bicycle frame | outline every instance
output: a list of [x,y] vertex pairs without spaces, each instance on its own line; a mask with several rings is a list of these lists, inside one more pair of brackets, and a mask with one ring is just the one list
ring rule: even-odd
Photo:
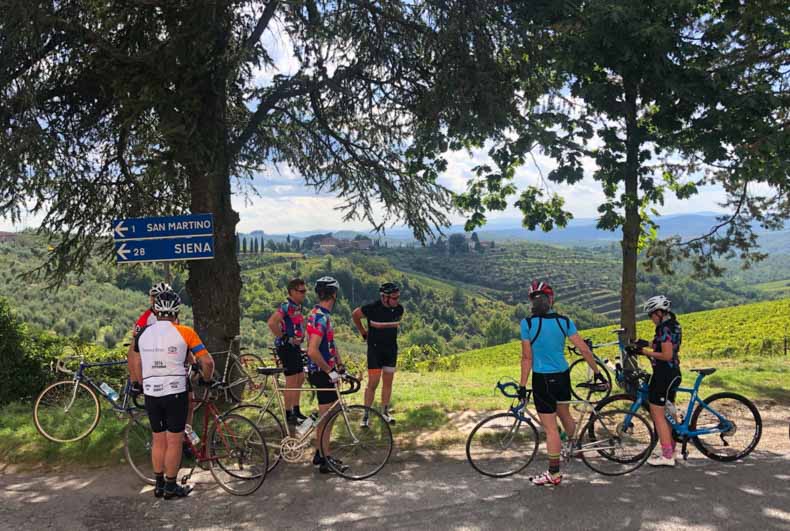
[[128,413],[133,410],[138,409],[132,402],[130,393],[131,387],[131,381],[127,378],[126,383],[121,393],[122,400],[120,404],[110,398],[92,378],[84,373],[88,369],[99,367],[110,367],[127,365],[127,360],[121,361],[100,362],[88,363],[81,361],[77,369],[74,373],[73,380],[75,383],[71,401],[67,407],[66,412],[70,409],[75,399],[79,383],[83,383],[89,386],[95,392],[109,402],[113,410],[119,413]]
[[[699,390],[701,383],[706,375],[699,373],[697,376],[693,387],[678,387],[675,392],[682,392],[690,395],[690,399],[683,422],[679,423],[673,418],[665,417],[670,425],[674,432],[683,437],[694,437],[704,435],[727,432],[732,429],[732,422],[713,409],[699,397]],[[691,430],[689,426],[693,410],[697,404],[716,416],[720,424],[714,428],[708,428]],[[640,385],[637,392],[637,396],[628,413],[637,413],[644,404],[648,404],[649,388],[648,383],[643,381]]]

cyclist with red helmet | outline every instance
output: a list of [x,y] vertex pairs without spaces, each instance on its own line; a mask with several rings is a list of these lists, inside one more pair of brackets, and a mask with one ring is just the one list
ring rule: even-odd
[[565,357],[565,342],[568,338],[582,355],[595,374],[595,380],[607,386],[606,381],[599,372],[590,349],[578,333],[575,324],[570,318],[557,314],[553,309],[554,291],[546,282],[532,281],[529,291],[532,314],[521,321],[522,356],[519,395],[522,399],[526,397],[526,383],[532,372],[532,392],[536,408],[545,432],[549,460],[547,472],[530,479],[534,485],[557,485],[561,484],[560,461],[562,443],[557,425],[558,415],[566,433],[575,433],[575,422],[570,413],[568,403],[571,399],[571,387],[569,366]]

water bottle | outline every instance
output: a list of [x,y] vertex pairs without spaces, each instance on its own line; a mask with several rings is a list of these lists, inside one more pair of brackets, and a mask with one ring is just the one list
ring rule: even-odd
[[302,421],[297,427],[296,430],[299,435],[303,435],[309,431],[313,427],[315,423],[316,417],[315,412]]
[[100,388],[104,393],[111,401],[116,402],[119,398],[119,394],[106,383],[104,381],[100,386]]
[[676,412],[676,406],[670,401],[665,402],[665,416],[670,423],[671,424],[677,423],[675,418]]
[[189,440],[193,447],[197,447],[200,442],[200,438],[194,431],[190,424],[185,424],[185,434]]

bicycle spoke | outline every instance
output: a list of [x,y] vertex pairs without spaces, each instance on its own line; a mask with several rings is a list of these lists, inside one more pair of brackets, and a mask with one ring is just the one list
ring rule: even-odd
[[[329,448],[324,450],[334,458],[342,461],[344,465],[348,467],[345,471],[335,470],[341,475],[350,479],[360,479],[374,475],[385,465],[389,458],[392,448],[392,438],[389,426],[377,411],[361,406],[349,406],[343,410],[338,410],[328,421],[331,425]],[[362,428],[360,425],[366,412],[368,416],[367,428]]]
[[34,409],[34,421],[39,432],[48,439],[60,443],[77,441],[88,436],[98,423],[100,414],[100,407],[97,396],[86,385],[72,381],[62,381],[48,386],[36,399]]
[[526,423],[510,413],[501,413],[483,420],[471,432],[466,445],[467,458],[472,466],[480,473],[494,477],[505,477],[516,473],[527,467],[534,457],[538,447],[538,434],[532,423]]

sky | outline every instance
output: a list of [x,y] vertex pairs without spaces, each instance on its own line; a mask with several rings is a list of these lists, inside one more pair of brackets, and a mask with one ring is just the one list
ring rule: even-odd
[[[342,222],[343,213],[335,209],[343,202],[338,198],[325,195],[305,186],[300,175],[288,167],[270,168],[255,177],[252,183],[257,191],[257,196],[234,195],[233,208],[240,213],[239,232],[262,230],[268,233],[286,233],[308,231],[352,230],[367,231],[373,227],[365,221]],[[552,184],[550,190],[565,198],[565,207],[577,218],[597,218],[597,206],[605,199],[601,187],[591,178],[596,164],[588,159],[585,163],[585,178],[573,186]],[[260,70],[255,77],[258,85],[268,84],[275,73],[293,74],[298,68],[291,45],[284,33],[275,24],[274,29],[263,34],[264,44],[275,62],[276,70]],[[471,169],[485,160],[486,149],[470,152],[447,152],[448,167],[439,182],[454,192],[464,192],[472,175]],[[668,193],[666,204],[658,209],[662,215],[700,212],[722,212],[718,205],[725,197],[720,187],[706,187],[690,201],[679,201]],[[531,161],[517,171],[515,182],[519,188],[540,183],[539,169],[546,175],[553,167],[552,160],[536,153],[536,164]],[[14,231],[37,226],[41,219],[40,215],[26,215],[19,224],[12,224],[9,219],[0,218],[0,231]],[[511,207],[504,212],[492,213],[489,218],[520,218],[518,211]],[[450,220],[455,224],[464,222],[464,217],[453,215]]]

